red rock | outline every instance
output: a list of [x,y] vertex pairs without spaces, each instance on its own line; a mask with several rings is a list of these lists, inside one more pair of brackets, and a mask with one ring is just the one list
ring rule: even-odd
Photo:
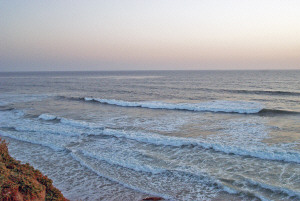
[[7,146],[5,142],[0,138],[0,195],[0,201],[43,201],[47,200],[64,201],[68,201],[62,194],[61,192],[52,185],[52,180],[45,176],[39,171],[34,168],[28,164],[23,164],[19,161],[16,160],[9,155]]

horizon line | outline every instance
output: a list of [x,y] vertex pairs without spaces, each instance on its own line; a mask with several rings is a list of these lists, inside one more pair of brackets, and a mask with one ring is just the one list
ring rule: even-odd
[[46,72],[44,73],[51,72],[134,72],[138,71],[142,72],[153,71],[299,71],[300,69],[300,68],[298,69],[195,69],[197,70],[187,69],[188,70],[181,69],[171,70],[173,69],[167,70],[126,70],[40,70],[34,71],[36,70],[22,71],[0,71],[0,73],[27,73]]

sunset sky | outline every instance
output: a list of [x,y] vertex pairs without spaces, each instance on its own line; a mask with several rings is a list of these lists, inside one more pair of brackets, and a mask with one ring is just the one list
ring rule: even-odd
[[300,0],[190,0],[138,0],[72,1],[68,0],[58,1],[52,1],[30,0],[26,1],[0,0],[0,71],[75,70],[170,70],[251,69],[300,69]]

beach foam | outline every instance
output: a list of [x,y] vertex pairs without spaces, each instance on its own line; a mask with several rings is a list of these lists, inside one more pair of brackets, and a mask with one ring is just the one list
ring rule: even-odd
[[170,136],[162,135],[157,133],[144,131],[132,130],[110,129],[96,124],[83,121],[77,121],[70,119],[64,118],[49,114],[43,114],[39,116],[39,119],[43,118],[51,121],[54,119],[59,119],[59,122],[43,123],[35,120],[23,118],[23,113],[14,111],[4,111],[0,112],[8,114],[4,117],[0,119],[1,127],[11,127],[20,132],[33,132],[37,136],[41,133],[49,134],[45,137],[51,136],[54,134],[62,137],[81,137],[85,135],[102,135],[133,140],[144,143],[158,145],[179,147],[182,146],[198,146],[202,148],[218,151],[228,154],[232,154],[255,157],[270,160],[276,160],[300,163],[300,153],[286,148],[284,143],[282,146],[268,146],[264,143],[261,142],[269,136],[264,125],[260,123],[263,119],[255,117],[237,121],[236,120],[227,122],[222,120],[219,124],[225,129],[216,135],[209,136],[206,138],[199,137],[193,138]]
[[213,141],[197,138],[198,139],[190,138],[186,138],[169,136],[165,136],[153,133],[133,132],[108,129],[104,129],[102,134],[110,136],[119,137],[135,140],[140,142],[153,144],[157,145],[172,146],[178,147],[183,146],[198,146],[207,149],[211,149],[222,152],[228,154],[234,154],[244,156],[248,156],[260,158],[262,159],[283,161],[300,163],[300,153],[298,152],[287,151],[278,149],[272,147],[263,149],[257,149],[253,147],[229,146],[224,144],[217,140]]

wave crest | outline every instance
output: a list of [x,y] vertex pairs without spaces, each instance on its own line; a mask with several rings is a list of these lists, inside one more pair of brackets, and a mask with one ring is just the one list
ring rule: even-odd
[[155,101],[143,102],[133,102],[120,100],[110,99],[104,99],[84,97],[84,101],[89,101],[100,102],[98,103],[113,105],[125,107],[139,107],[153,109],[181,110],[195,111],[200,112],[214,112],[237,113],[250,114],[259,112],[264,108],[261,104],[257,102],[236,101],[232,101],[218,100],[209,102],[191,103],[171,103]]

